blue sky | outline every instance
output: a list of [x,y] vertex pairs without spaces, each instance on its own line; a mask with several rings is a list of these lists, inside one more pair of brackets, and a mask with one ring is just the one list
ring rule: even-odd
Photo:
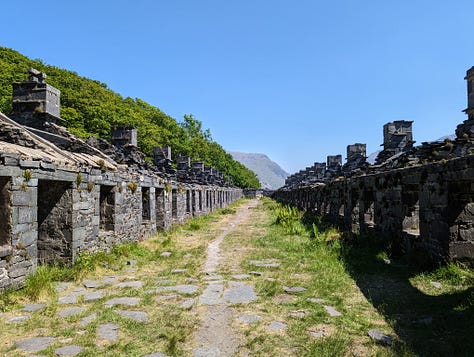
[[192,113],[226,150],[265,153],[289,172],[294,172],[317,161],[325,161],[327,154],[341,154],[345,157],[346,145],[358,142],[367,143],[368,154],[378,149],[383,140],[382,125],[392,120],[413,120],[414,138],[419,143],[454,133],[455,127],[465,119],[466,96],[465,71],[474,65],[474,42],[472,24],[474,1],[401,0],[395,1],[371,0],[296,1],[264,0],[223,1],[219,0],[126,0],[37,1],[23,0],[3,2],[0,45],[15,49],[32,58],[39,58],[47,63],[75,71],[83,76],[99,80],[124,96],[141,98],[176,118]]

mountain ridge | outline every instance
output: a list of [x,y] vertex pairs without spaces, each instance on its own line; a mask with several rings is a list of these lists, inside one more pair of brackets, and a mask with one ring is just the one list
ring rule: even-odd
[[255,173],[260,181],[263,189],[269,189],[274,190],[284,185],[284,181],[290,174],[284,170],[275,162],[269,158],[266,154],[260,153],[228,152],[234,159],[242,164]]

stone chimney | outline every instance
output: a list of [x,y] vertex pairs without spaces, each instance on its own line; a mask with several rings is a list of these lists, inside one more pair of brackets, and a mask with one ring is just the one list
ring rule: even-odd
[[384,142],[383,144],[384,150],[391,150],[395,154],[399,152],[406,151],[413,147],[412,125],[413,121],[403,121],[396,121],[385,124],[383,128]]
[[47,75],[32,68],[28,68],[29,77],[26,81],[13,83],[12,103],[13,111],[11,117],[20,124],[39,129],[42,129],[46,122],[51,122],[56,123],[60,121],[60,91],[45,82]]
[[197,171],[198,172],[203,172],[204,170],[204,163],[201,161],[195,161],[197,162],[193,162],[192,166],[193,170]]
[[335,171],[339,170],[342,165],[342,155],[331,155],[327,156],[327,170],[330,171]]
[[316,177],[319,179],[320,179],[324,178],[326,170],[326,163],[324,162],[321,163],[315,162],[313,166],[315,173]]
[[177,159],[177,168],[179,171],[181,170],[185,171],[189,169],[191,164],[190,161],[190,157],[188,156],[178,156]]
[[456,130],[456,134],[457,138],[474,138],[474,65],[466,73],[466,77],[464,78],[467,82],[467,108],[463,111],[468,115],[468,119],[461,124],[457,126]]
[[415,141],[413,141],[412,129],[412,125],[413,121],[397,121],[386,123],[383,127],[384,144],[382,144],[384,148],[378,155],[376,160],[376,164],[380,164],[384,162],[389,158],[398,153],[407,151],[412,148]]
[[129,146],[137,147],[137,128],[130,126],[119,126],[111,130],[113,131],[111,133],[112,144],[117,147],[121,148]]
[[367,167],[366,156],[366,144],[358,143],[347,146],[347,163],[343,166],[343,170],[345,173],[349,173],[359,168]]
[[168,147],[156,147],[153,149],[154,157],[154,164],[157,166],[162,166],[167,163],[171,163],[172,159],[171,156],[171,147],[167,146]]

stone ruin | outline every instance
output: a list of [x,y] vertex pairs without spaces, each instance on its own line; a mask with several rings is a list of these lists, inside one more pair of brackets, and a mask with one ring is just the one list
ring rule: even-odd
[[179,158],[177,170],[173,167],[170,147],[154,148],[154,164],[147,163],[144,154],[137,148],[137,130],[132,127],[118,127],[111,133],[112,144],[102,139],[90,138],[86,141],[75,137],[58,124],[63,122],[60,116],[60,92],[45,82],[46,75],[29,68],[29,77],[26,81],[13,84],[13,111],[10,118],[0,112],[0,289],[21,285],[27,275],[35,271],[39,263],[50,264],[72,264],[80,252],[107,250],[113,245],[151,237],[158,231],[227,205],[242,196],[242,190],[234,186],[217,171],[198,162],[191,164],[189,158]]
[[347,163],[340,168],[339,160],[329,155],[325,175],[318,175],[314,169],[301,171],[288,177],[284,186],[272,195],[277,200],[326,217],[331,221],[354,233],[372,232],[378,236],[387,238],[398,251],[411,257],[421,254],[427,255],[433,262],[444,262],[456,259],[474,259],[474,66],[467,73],[468,108],[464,110],[469,118],[456,127],[456,139],[436,142],[424,142],[419,146],[413,146],[412,121],[396,121],[385,124],[383,128],[383,149],[379,154],[374,165],[366,163],[366,145],[358,143],[347,147]]

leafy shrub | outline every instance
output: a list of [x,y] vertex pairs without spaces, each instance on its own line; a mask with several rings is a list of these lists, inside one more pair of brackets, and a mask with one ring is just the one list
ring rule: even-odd
[[285,228],[285,231],[289,234],[299,234],[303,232],[304,228],[301,222],[301,215],[297,208],[286,205],[284,206],[280,206],[275,209],[276,219],[276,223],[280,225]]

